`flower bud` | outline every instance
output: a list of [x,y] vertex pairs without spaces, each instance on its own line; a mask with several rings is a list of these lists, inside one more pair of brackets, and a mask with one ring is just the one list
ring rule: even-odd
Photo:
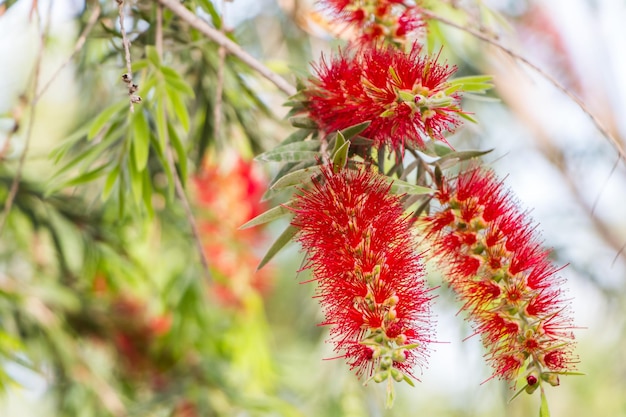
[[380,364],[380,369],[383,370],[387,370],[392,367],[393,362],[392,358],[388,356],[386,356],[382,358]]
[[398,382],[400,382],[404,380],[404,375],[402,372],[395,368],[392,368],[391,371],[391,375],[394,380]]
[[548,373],[542,373],[541,375],[541,379],[553,386],[558,386],[560,385],[560,381],[558,375],[555,373],[550,373],[552,372]]
[[392,358],[394,362],[402,363],[406,361],[407,357],[407,351],[404,349],[395,349],[392,354]]
[[384,381],[388,378],[389,372],[377,372],[374,376],[373,378],[374,382],[379,383]]

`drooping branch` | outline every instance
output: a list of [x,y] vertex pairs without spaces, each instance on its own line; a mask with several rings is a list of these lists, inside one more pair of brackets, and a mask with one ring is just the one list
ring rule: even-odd
[[237,44],[231,40],[221,32],[213,28],[205,21],[190,11],[177,0],[155,0],[169,9],[175,14],[190,25],[198,30],[210,39],[227,50],[231,54],[235,56],[274,84],[282,91],[290,96],[296,94],[296,89],[283,78],[268,68],[259,61],[245,51]]

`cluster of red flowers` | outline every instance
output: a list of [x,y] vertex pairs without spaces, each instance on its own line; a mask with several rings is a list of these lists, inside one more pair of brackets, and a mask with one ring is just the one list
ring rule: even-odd
[[308,114],[323,131],[330,133],[363,122],[370,121],[371,125],[360,135],[373,140],[376,147],[388,146],[396,150],[404,150],[405,144],[419,148],[423,148],[425,140],[432,138],[445,141],[444,133],[454,130],[459,123],[460,105],[460,95],[458,91],[446,92],[449,86],[447,80],[457,70],[453,67],[437,64],[437,58],[420,55],[421,47],[415,46],[407,53],[392,47],[378,47],[370,45],[358,48],[349,48],[341,52],[329,62],[323,60],[316,68],[317,77],[310,80],[310,87],[304,90]]
[[558,384],[558,374],[569,370],[575,361],[572,351],[573,336],[571,319],[568,314],[568,306],[560,287],[562,279],[557,276],[558,270],[548,259],[549,252],[543,249],[532,224],[513,202],[512,198],[492,172],[475,168],[450,181],[444,179],[435,196],[442,209],[424,220],[425,227],[429,241],[440,261],[440,265],[447,271],[450,285],[459,296],[489,351],[488,360],[495,369],[495,376],[513,381],[525,364],[528,387],[534,387],[539,377],[554,385]]
[[357,28],[358,37],[356,41],[360,43],[371,43],[383,40],[392,44],[401,45],[422,35],[425,25],[420,10],[414,3],[407,3],[402,0],[364,0],[360,1],[342,0],[321,0],[320,3],[332,13],[337,19]]
[[[354,169],[354,163],[344,168],[323,166],[321,178],[295,198],[293,226],[299,229],[297,238],[309,255],[308,263],[318,284],[318,293],[335,346],[359,376],[365,374],[376,381],[409,379],[414,364],[423,364],[431,336],[428,325],[430,296],[422,280],[423,274],[411,231],[412,225],[404,215],[401,198],[390,194],[389,184],[367,169]],[[440,210],[422,220],[426,237],[440,263],[489,351],[487,359],[495,369],[494,376],[513,381],[524,370],[529,393],[538,388],[540,379],[557,386],[559,375],[567,372],[574,364],[572,325],[557,268],[550,262],[532,225],[489,170],[472,169],[449,181],[432,172],[438,188],[432,197],[440,206]],[[422,28],[421,10],[400,0],[326,0],[321,2],[341,20],[355,27],[360,34],[359,41],[346,47],[331,59],[324,59],[314,68],[315,74],[299,93],[298,110],[305,111],[320,130],[322,137],[368,121],[369,125],[358,135],[371,141],[371,149],[389,148],[402,158],[406,147],[429,152],[426,141],[443,141],[469,115],[460,107],[462,82],[449,81],[457,68],[439,64],[438,56],[426,57],[417,41],[408,49],[397,38]]]
[[422,268],[419,255],[415,253],[410,221],[404,216],[402,204],[397,196],[389,194],[389,183],[370,171],[345,169],[336,172],[326,165],[323,169],[323,181],[315,181],[313,189],[298,196],[294,210],[295,214],[292,224],[300,229],[299,240],[309,255],[307,266],[312,268],[314,277],[318,282],[318,294],[327,318],[323,324],[332,326],[331,335],[338,352],[342,352],[351,368],[357,368],[357,374],[371,376],[377,382],[390,378],[400,381],[411,375],[414,364],[423,364],[431,336],[429,322],[431,297],[424,284]]

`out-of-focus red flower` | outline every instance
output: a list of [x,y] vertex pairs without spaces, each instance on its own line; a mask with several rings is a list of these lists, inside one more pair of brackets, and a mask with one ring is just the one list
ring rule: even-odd
[[489,352],[487,358],[495,370],[494,376],[513,381],[526,364],[527,378],[536,381],[536,375],[553,384],[556,374],[571,369],[577,358],[572,353],[574,338],[568,304],[563,296],[563,279],[557,275],[559,269],[548,260],[549,252],[543,248],[533,225],[518,208],[510,194],[492,172],[475,168],[450,181],[444,179],[436,195],[442,208],[426,219],[425,224],[428,239],[443,268],[447,271],[450,285],[464,303],[463,307],[469,315]]
[[153,316],[149,314],[147,304],[139,298],[128,296],[117,296],[110,301],[106,319],[106,328],[110,334],[117,352],[122,371],[131,377],[144,378],[147,374],[153,378],[161,372],[161,357],[153,349],[155,340],[169,332],[171,325],[171,318],[167,315],[161,315]]
[[460,123],[459,114],[463,113],[460,107],[461,94],[457,90],[447,95],[448,80],[457,68],[439,64],[437,56],[431,57],[420,55],[421,47],[415,46],[408,53],[389,47],[364,46],[341,51],[329,61],[323,59],[315,69],[316,77],[310,79],[309,85],[303,92],[306,99],[306,107],[311,117],[327,134],[366,121],[371,121],[370,126],[360,135],[374,140],[376,147],[388,146],[393,149],[403,151],[406,143],[412,147],[423,148],[425,140],[434,139],[446,142],[444,134],[454,130]]
[[425,33],[425,24],[420,10],[414,2],[405,3],[401,0],[320,0],[320,4],[329,11],[337,19],[355,27],[357,35],[356,43],[364,43],[385,42],[393,45],[400,46],[416,40]]
[[411,373],[415,364],[423,365],[426,359],[427,345],[432,339],[431,329],[429,325],[431,296],[425,287],[420,257],[415,251],[410,222],[404,213],[399,197],[389,194],[389,183],[371,171],[365,169],[357,171],[345,169],[336,173],[327,165],[323,170],[323,180],[314,181],[314,188],[297,196],[293,225],[299,229],[298,240],[309,255],[306,267],[312,269],[314,278],[318,283],[318,296],[325,312],[324,325],[332,326],[330,333],[336,351],[341,353],[351,367],[357,369],[357,375],[373,376],[376,383],[391,377],[399,381]]
[[239,156],[232,158],[226,158],[219,164],[205,163],[200,172],[194,179],[195,188],[197,192],[197,205],[201,210],[198,222],[205,252],[215,279],[211,289],[218,299],[225,305],[238,306],[247,291],[253,290],[262,292],[268,289],[272,272],[270,268],[255,271],[260,259],[254,250],[264,238],[264,231],[259,228],[240,230],[239,227],[266,210],[266,205],[260,201],[267,186],[267,180],[257,166]]

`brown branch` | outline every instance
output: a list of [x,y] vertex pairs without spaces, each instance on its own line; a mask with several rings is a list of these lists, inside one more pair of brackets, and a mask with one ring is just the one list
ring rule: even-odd
[[116,0],[118,7],[118,11],[120,27],[120,31],[122,36],[122,41],[125,54],[126,72],[122,77],[122,80],[127,84],[128,90],[130,111],[134,113],[134,104],[141,101],[141,97],[135,94],[139,87],[133,82],[132,73],[132,67],[130,49],[130,41],[127,36],[124,24],[124,0]]
[[296,89],[283,78],[269,69],[259,61],[246,52],[237,44],[231,40],[218,30],[214,29],[205,21],[190,11],[177,0],[155,0],[169,9],[187,23],[201,32],[219,45],[224,47],[228,52],[235,56],[274,84],[285,93],[290,96],[296,94]]
[[423,10],[423,14],[428,18],[439,21],[447,25],[468,33],[477,38],[497,48],[508,55],[532,69],[551,83],[555,87],[563,93],[579,106],[584,113],[589,117],[603,136],[609,140],[623,161],[626,162],[626,153],[620,142],[603,124],[595,114],[590,111],[582,100],[570,91],[552,76],[539,67],[520,55],[493,39],[476,30],[456,23],[448,19],[426,10]]

